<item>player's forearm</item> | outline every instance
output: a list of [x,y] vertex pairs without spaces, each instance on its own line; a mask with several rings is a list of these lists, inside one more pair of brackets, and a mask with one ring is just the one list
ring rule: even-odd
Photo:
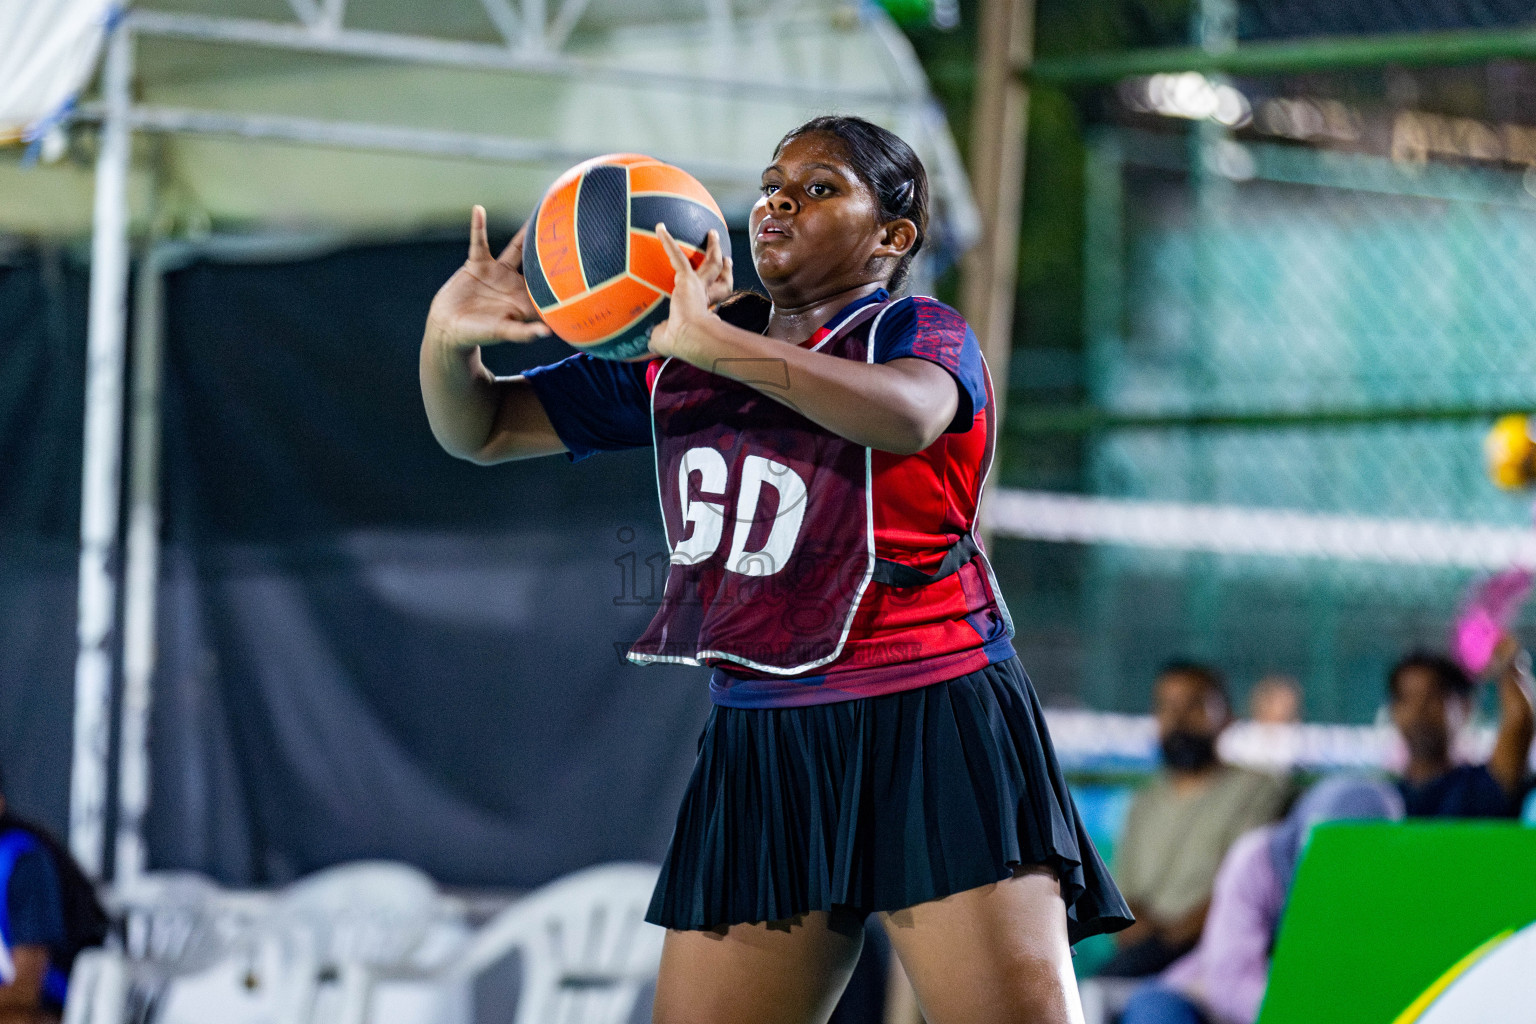
[[1500,720],[1494,748],[1487,769],[1507,792],[1519,792],[1525,780],[1531,743],[1536,731],[1536,714],[1533,709],[1528,659],[1522,657],[1503,672],[1499,678]]
[[446,451],[460,458],[475,460],[489,440],[497,409],[496,379],[483,365],[477,348],[464,348],[447,345],[429,324],[422,343],[419,364],[420,381],[425,409],[433,435]]
[[889,364],[858,363],[739,329],[713,317],[690,326],[674,355],[711,372],[743,383],[794,409],[821,426],[860,445],[901,454],[920,452],[938,439],[955,415],[959,397],[953,379],[939,366],[916,359],[896,360]]

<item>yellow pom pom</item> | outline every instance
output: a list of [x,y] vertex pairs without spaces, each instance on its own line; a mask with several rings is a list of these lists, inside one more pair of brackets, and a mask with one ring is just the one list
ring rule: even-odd
[[1505,489],[1515,489],[1528,486],[1536,481],[1536,443],[1531,436],[1531,423],[1528,417],[1516,413],[1499,418],[1485,440],[1485,454],[1489,476],[1498,487]]

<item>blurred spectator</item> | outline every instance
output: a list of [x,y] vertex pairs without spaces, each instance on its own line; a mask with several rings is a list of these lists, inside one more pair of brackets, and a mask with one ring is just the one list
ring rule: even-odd
[[1439,654],[1424,652],[1411,653],[1393,667],[1388,680],[1391,719],[1406,744],[1409,761],[1398,783],[1409,817],[1517,817],[1526,786],[1527,766],[1536,719],[1533,714],[1530,680],[1530,657],[1513,638],[1506,638],[1499,646],[1488,674],[1497,680],[1500,714],[1495,746],[1486,765],[1455,764],[1452,759],[1453,742],[1471,717],[1475,681],[1454,661]]
[[1235,842],[1220,866],[1204,931],[1195,949],[1172,965],[1157,981],[1136,992],[1126,1008],[1120,1024],[1254,1024],[1267,984],[1271,949],[1301,853],[1312,830],[1319,823],[1341,820],[1400,819],[1405,815],[1402,798],[1390,784],[1371,780],[1337,777],[1323,780],[1304,795],[1283,823],[1254,829]]
[[1301,722],[1302,694],[1300,684],[1292,677],[1276,674],[1265,676],[1256,683],[1249,694],[1249,719],[1256,723],[1281,725]]
[[90,884],[71,857],[47,831],[14,815],[5,801],[3,779],[0,779],[0,891],[5,896],[0,905],[0,1024],[34,1024],[57,1021],[64,1005],[69,971],[79,950],[105,939],[107,919]]
[[1210,900],[1213,882],[1224,853],[1240,835],[1279,816],[1289,795],[1288,783],[1278,777],[1221,763],[1215,750],[1218,736],[1232,720],[1231,706],[1221,674],[1209,666],[1179,661],[1165,667],[1154,687],[1154,711],[1157,719],[1163,770],[1134,797],[1115,856],[1115,876],[1138,922],[1116,936],[1119,951],[1098,973],[1113,977],[1138,977],[1156,973],[1192,948],[1200,934]]

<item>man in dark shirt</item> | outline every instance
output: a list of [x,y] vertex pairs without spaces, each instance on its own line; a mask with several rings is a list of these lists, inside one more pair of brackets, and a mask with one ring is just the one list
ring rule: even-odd
[[6,868],[3,916],[0,916],[0,947],[0,1020],[0,1024],[40,1024],[58,1021],[62,1006],[50,990],[49,967],[68,955],[61,886],[52,855],[29,827],[7,813],[4,796],[0,793],[0,868]]
[[1408,655],[1393,668],[1388,683],[1392,721],[1405,741],[1410,759],[1398,783],[1409,817],[1516,817],[1527,776],[1527,766],[1536,720],[1531,702],[1530,657],[1513,638],[1506,638],[1496,653],[1489,675],[1497,679],[1500,708],[1499,725],[1494,750],[1485,765],[1456,765],[1452,760],[1452,739],[1472,714],[1474,681],[1458,664],[1443,655],[1421,652]]

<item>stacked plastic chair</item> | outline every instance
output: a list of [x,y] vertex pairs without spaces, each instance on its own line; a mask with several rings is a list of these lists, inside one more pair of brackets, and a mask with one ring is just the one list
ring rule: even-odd
[[121,937],[104,949],[86,951],[77,959],[64,1024],[154,1024],[170,986],[234,956],[277,947],[270,1024],[372,1024],[380,1019],[373,1006],[379,982],[404,981],[462,991],[484,972],[516,955],[521,967],[515,1024],[625,1024],[659,966],[664,930],[643,921],[658,870],[654,865],[625,863],[597,866],[560,879],[516,902],[460,942],[452,942],[428,963],[423,948],[435,925],[460,912],[421,871],[395,862],[365,862],[336,866],[299,881],[271,900],[226,892],[199,875],[150,874],[111,901],[121,920]]
[[[366,1024],[374,985],[379,978],[407,969],[437,916],[439,903],[436,887],[429,877],[410,866],[389,862],[362,862],[332,867],[295,883],[278,901],[268,926],[279,936],[289,966],[280,1024]],[[319,985],[334,978],[341,992],[338,1009],[328,1022],[317,1020]]]
[[118,893],[112,902],[121,923],[121,932],[104,948],[83,951],[74,962],[64,1019],[67,1024],[151,1024],[163,992],[175,979],[200,972],[218,962],[230,951],[232,934],[239,926],[221,912],[222,891],[208,879],[191,873],[168,872],[145,875]]
[[659,872],[656,865],[617,862],[579,871],[547,885],[506,909],[477,932],[452,972],[466,979],[478,975],[516,950],[521,956],[521,983],[514,1024],[626,1024],[643,989],[657,975],[664,930],[643,920]]

